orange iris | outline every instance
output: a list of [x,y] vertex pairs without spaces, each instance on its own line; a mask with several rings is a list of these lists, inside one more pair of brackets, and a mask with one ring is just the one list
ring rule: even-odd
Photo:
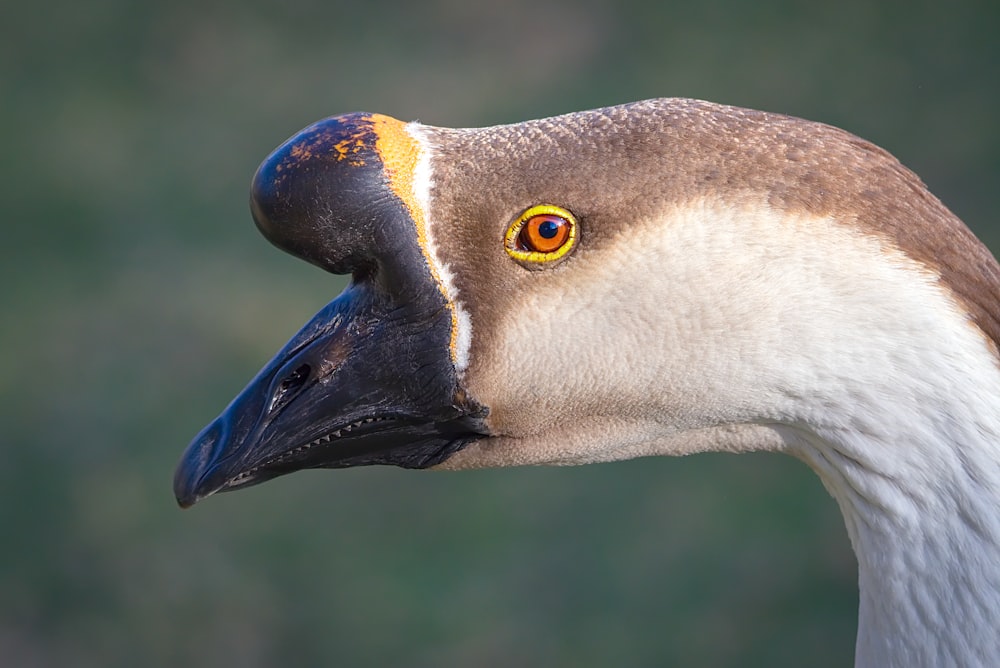
[[550,253],[558,250],[569,240],[571,224],[567,219],[551,214],[539,214],[531,217],[524,222],[517,239],[519,247],[524,250],[542,253]]

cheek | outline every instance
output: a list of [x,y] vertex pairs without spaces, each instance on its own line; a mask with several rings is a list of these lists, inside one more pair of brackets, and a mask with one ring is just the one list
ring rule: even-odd
[[600,318],[574,319],[569,312],[560,309],[543,317],[535,310],[535,317],[509,317],[500,329],[494,344],[471,365],[465,379],[470,392],[491,411],[487,422],[494,433],[523,437],[578,420],[585,416],[622,413],[626,405],[635,403],[625,396],[621,371],[634,366],[624,348],[613,344],[618,334]]
[[479,349],[466,377],[470,392],[491,411],[487,421],[494,434],[522,437],[571,428],[582,420],[621,418],[691,428],[703,427],[716,421],[719,400],[729,392],[711,381],[728,377],[710,370],[727,364],[727,357],[718,354],[718,346],[696,318],[675,319],[659,305],[638,302],[637,291],[609,293],[608,283],[603,290],[564,293],[563,298],[543,308],[536,299],[525,299],[516,315],[508,313],[499,323],[490,346]]

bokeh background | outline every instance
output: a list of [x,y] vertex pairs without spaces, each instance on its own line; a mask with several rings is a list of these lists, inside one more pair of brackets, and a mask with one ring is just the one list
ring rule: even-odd
[[845,666],[852,661],[857,599],[854,560],[835,504],[804,465],[772,455],[654,459],[574,469],[524,469],[454,474],[377,469],[301,473],[179,512],[170,493],[172,470],[185,445],[303,322],[340,290],[342,281],[272,249],[255,231],[246,206],[248,182],[259,160],[290,134],[319,117],[364,109],[440,125],[493,124],[657,96],[688,96],[794,114],[838,125],[889,148],[988,243],[1000,248],[995,216],[1000,168],[1000,4],[993,2],[872,2],[552,0],[392,2],[217,0],[43,0],[38,3],[3,3],[0,25],[0,193],[5,237],[0,248],[0,662],[5,666],[472,666],[553,665]]

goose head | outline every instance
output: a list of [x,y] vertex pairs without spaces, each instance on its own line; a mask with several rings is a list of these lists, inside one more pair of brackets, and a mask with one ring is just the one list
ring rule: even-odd
[[985,597],[986,623],[1000,606],[994,556],[968,571],[926,545],[982,546],[1000,542],[1000,523],[993,503],[1000,495],[1000,380],[996,343],[1000,338],[1000,270],[990,253],[913,175],[886,152],[839,129],[794,118],[689,100],[665,99],[480,130],[436,128],[369,113],[327,118],[292,137],[265,160],[253,180],[251,206],[259,230],[277,246],[332,273],[352,275],[349,287],[306,325],[190,445],[175,474],[174,490],[181,505],[304,468],[381,464],[450,469],[531,464],[571,464],[700,451],[785,451],[808,462],[840,504],[860,563],[863,617],[872,631],[859,633],[859,656],[933,656],[933,648],[900,655],[895,638],[921,633],[927,610],[908,616],[884,609],[905,594],[904,577],[959,579]]
[[469,130],[434,128],[363,113],[333,117],[302,130],[273,152],[253,177],[251,208],[259,230],[275,245],[330,272],[353,276],[348,288],[309,322],[190,446],[176,474],[175,489],[181,505],[302,468],[384,463],[417,468],[584,462],[706,450],[780,449],[817,424],[807,413],[839,389],[875,391],[883,385],[873,374],[897,375],[904,358],[865,368],[883,352],[875,343],[898,334],[901,349],[923,300],[933,301],[988,348],[996,331],[996,294],[982,288],[998,274],[992,258],[919,182],[886,153],[840,130],[798,119],[686,100],[656,100],[515,125]]

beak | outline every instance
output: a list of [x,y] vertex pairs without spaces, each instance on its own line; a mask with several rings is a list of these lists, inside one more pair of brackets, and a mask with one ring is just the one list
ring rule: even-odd
[[486,435],[485,411],[466,398],[459,387],[448,352],[450,319],[438,309],[428,315],[415,303],[395,304],[370,281],[355,281],[343,294],[318,313],[252,381],[217,419],[205,428],[188,447],[174,476],[174,492],[179,505],[186,508],[212,493],[243,488],[299,469],[334,468],[373,464],[389,464],[410,468],[424,468],[437,464],[468,443]]
[[419,148],[409,140],[399,121],[374,115],[358,113],[332,117],[304,129],[276,149],[259,167],[251,187],[251,212],[260,231],[276,246],[336,274],[352,273],[352,284],[307,324],[248,385],[226,410],[197,436],[185,452],[173,478],[177,502],[184,508],[211,494],[245,487],[300,469],[389,464],[418,469],[437,464],[468,443],[486,435],[485,409],[466,397],[459,384],[451,349],[452,314],[426,262],[410,205],[398,196],[395,180],[403,172],[397,157],[414,155]]

